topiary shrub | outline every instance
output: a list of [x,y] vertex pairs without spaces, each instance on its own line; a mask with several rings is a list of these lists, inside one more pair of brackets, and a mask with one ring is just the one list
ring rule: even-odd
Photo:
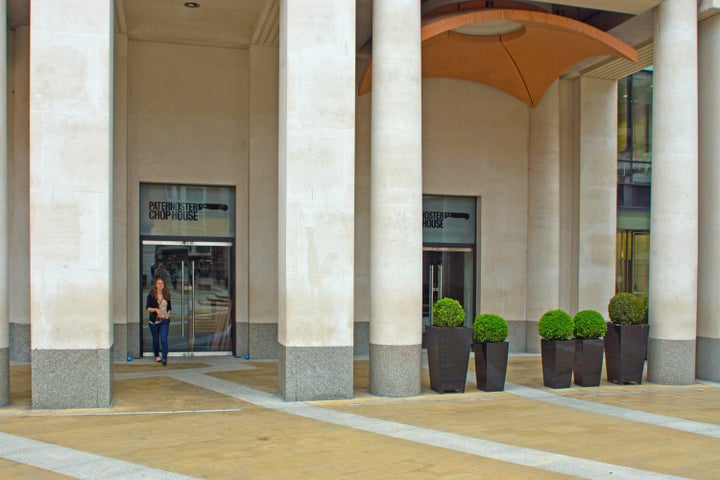
[[501,342],[505,340],[509,333],[508,325],[504,318],[495,314],[481,314],[476,317],[473,324],[473,340],[477,343],[490,343]]
[[648,323],[648,315],[649,301],[648,296],[644,295],[636,295],[635,296],[639,303],[641,308],[640,323]]
[[594,310],[583,310],[578,312],[573,319],[574,327],[574,337],[582,339],[598,339],[604,336],[607,331],[607,324],[603,316],[598,312]]
[[434,304],[432,309],[433,319],[433,325],[441,327],[459,327],[463,325],[465,316],[465,313],[463,308],[459,301],[449,297],[443,297]]
[[543,339],[550,340],[568,340],[573,337],[574,326],[572,317],[565,311],[559,309],[555,310],[551,310],[543,314],[538,323],[538,332]]
[[608,307],[608,312],[611,322],[618,324],[636,324],[647,323],[647,297],[643,297],[629,293],[621,292],[614,295],[610,301]]

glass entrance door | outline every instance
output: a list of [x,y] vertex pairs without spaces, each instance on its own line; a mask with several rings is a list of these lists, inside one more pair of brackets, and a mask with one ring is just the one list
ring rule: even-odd
[[462,304],[465,311],[465,326],[471,326],[474,315],[474,257],[472,248],[423,247],[423,325],[432,324],[432,306],[439,298],[448,297],[456,299]]
[[162,276],[170,291],[172,310],[168,341],[170,353],[188,354],[232,352],[234,316],[232,301],[233,295],[232,242],[204,242],[143,240],[141,246],[141,336],[143,355],[152,355],[152,338],[147,325],[148,314],[145,309],[147,295],[151,290],[154,277]]
[[621,231],[617,233],[617,268],[616,291],[647,295],[649,291],[649,247],[650,235],[648,232],[636,231]]

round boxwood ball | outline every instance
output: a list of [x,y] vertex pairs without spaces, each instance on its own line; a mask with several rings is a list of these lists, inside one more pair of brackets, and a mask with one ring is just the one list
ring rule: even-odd
[[607,324],[603,316],[598,312],[594,310],[582,310],[577,313],[573,319],[575,327],[574,334],[576,338],[585,339],[598,339],[604,336],[607,331]]
[[551,310],[543,314],[538,323],[538,332],[543,339],[550,340],[567,340],[573,337],[574,325],[572,317],[565,311],[558,309],[556,310]]

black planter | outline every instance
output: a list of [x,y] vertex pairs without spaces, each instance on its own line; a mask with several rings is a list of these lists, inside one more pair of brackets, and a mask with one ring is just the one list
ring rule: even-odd
[[441,393],[448,392],[464,392],[466,381],[470,349],[472,342],[472,329],[465,327],[440,327],[429,325],[426,330],[427,354],[431,388]]
[[604,338],[607,378],[609,382],[622,384],[631,383],[641,384],[647,352],[649,324],[619,325],[608,321],[608,331]]
[[575,342],[572,340],[549,340],[541,339],[541,350],[544,386],[551,388],[569,388],[571,383],[575,351]]
[[584,387],[599,386],[601,378],[603,359],[603,340],[599,339],[575,339],[575,353],[573,370],[574,376],[574,384]]
[[474,344],[474,353],[477,387],[477,389],[490,392],[495,391],[503,391],[505,382],[508,362],[509,343],[505,341],[501,342],[481,343]]

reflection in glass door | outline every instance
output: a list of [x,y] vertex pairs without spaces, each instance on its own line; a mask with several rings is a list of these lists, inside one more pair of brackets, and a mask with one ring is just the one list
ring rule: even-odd
[[233,348],[233,314],[232,301],[233,297],[232,244],[228,242],[202,242],[143,240],[141,247],[141,312],[142,350],[144,355],[152,355],[152,338],[147,326],[146,299],[152,287],[152,278],[163,276],[171,294],[172,311],[168,341],[170,353],[190,354],[205,352],[231,352]]
[[649,290],[649,251],[650,233],[642,231],[619,231],[617,234],[617,267],[616,292],[626,292],[647,295]]
[[439,298],[448,297],[456,299],[462,304],[465,311],[465,326],[471,326],[474,315],[474,273],[473,248],[424,247],[423,252],[423,325],[432,324],[432,306]]

